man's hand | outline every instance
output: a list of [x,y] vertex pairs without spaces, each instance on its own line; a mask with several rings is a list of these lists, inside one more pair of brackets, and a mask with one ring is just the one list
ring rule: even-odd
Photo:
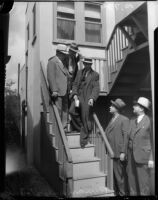
[[125,160],[125,153],[121,153],[120,156],[120,160],[123,161]]
[[75,101],[78,100],[78,96],[77,95],[73,95],[75,96],[73,97]]
[[148,167],[150,168],[154,168],[154,161],[150,160],[148,162]]
[[93,106],[94,102],[94,100],[93,99],[89,99],[88,104],[89,106]]
[[57,98],[58,96],[58,92],[53,92],[52,95],[52,97]]

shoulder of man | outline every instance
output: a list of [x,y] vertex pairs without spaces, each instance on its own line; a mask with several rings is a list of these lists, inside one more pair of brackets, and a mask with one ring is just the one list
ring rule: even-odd
[[49,58],[48,61],[50,61],[57,58],[55,57],[57,56],[53,56]]

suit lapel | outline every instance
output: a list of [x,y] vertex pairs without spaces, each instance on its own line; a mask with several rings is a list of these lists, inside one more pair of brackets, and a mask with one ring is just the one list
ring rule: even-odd
[[118,122],[119,118],[120,120],[120,114],[115,120],[114,122],[110,121],[110,123],[109,123],[107,128],[106,131],[109,132],[115,127]]
[[145,114],[142,119],[137,125],[137,127],[134,134],[137,134],[141,128],[142,128],[144,123],[145,123],[146,119],[146,118]]

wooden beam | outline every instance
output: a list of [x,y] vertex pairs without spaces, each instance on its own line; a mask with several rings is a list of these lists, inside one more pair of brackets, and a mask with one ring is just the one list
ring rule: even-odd
[[129,34],[123,27],[119,25],[118,27],[123,33],[126,37],[134,49],[136,48],[136,45],[134,41]]
[[141,31],[145,37],[147,40],[148,38],[148,33],[144,30],[143,26],[140,22],[136,17],[132,15],[131,17],[133,21],[134,21],[137,26]]

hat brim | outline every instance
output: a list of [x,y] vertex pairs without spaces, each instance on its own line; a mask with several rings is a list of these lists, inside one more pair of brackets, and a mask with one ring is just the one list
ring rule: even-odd
[[68,49],[76,53],[80,52],[78,51],[80,50],[75,50],[71,48]]
[[113,105],[118,109],[121,109],[119,108],[118,108],[117,104],[112,100],[111,101],[112,106]]
[[64,51],[59,50],[56,50],[62,53],[67,55],[69,53]]
[[133,102],[134,105],[138,105],[146,109],[146,110],[150,110],[151,109],[144,106],[136,101]]

